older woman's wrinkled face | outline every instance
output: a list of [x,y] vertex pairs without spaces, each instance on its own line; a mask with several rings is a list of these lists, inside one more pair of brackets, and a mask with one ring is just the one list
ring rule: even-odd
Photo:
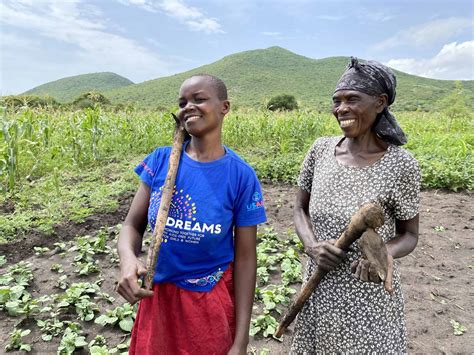
[[372,96],[366,94],[359,91],[349,90],[341,90],[334,93],[333,98],[333,105],[332,112],[337,119],[340,127],[346,137],[351,138],[356,138],[361,136],[370,131],[379,113],[383,111],[386,103],[386,95]]

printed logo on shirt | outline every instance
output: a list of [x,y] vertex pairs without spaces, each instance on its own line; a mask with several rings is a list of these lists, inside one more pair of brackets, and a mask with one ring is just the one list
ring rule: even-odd
[[155,174],[154,173],[150,167],[143,161],[139,164],[139,165],[143,167],[146,172],[152,177],[154,177]]
[[[197,220],[195,216],[197,212],[197,207],[191,196],[183,191],[183,189],[178,189],[175,185],[167,219],[165,231],[163,237],[165,243],[170,239],[175,241],[199,244],[201,238],[208,234],[221,234],[221,224],[216,224]],[[156,217],[161,199],[163,187],[158,190],[153,192],[150,199],[150,213],[152,214],[153,222],[156,222]]]
[[264,202],[262,198],[262,196],[257,190],[252,196],[252,202],[249,204],[247,204],[247,211],[252,211],[264,207]]

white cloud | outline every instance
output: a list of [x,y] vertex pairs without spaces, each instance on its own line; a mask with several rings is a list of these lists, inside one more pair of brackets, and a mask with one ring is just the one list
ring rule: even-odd
[[164,13],[168,16],[177,20],[181,23],[187,26],[190,30],[198,32],[203,32],[207,34],[225,33],[221,28],[221,26],[216,18],[208,18],[197,8],[187,5],[182,0],[164,0],[160,1],[146,0],[117,0],[121,3],[127,5],[134,5],[150,12],[158,12],[160,11]]
[[[166,63],[157,55],[133,40],[113,33],[109,30],[107,21],[100,10],[92,5],[88,5],[79,0],[70,0],[66,2],[59,0],[28,1],[22,0],[3,0],[0,4],[0,22],[2,26],[2,37],[1,50],[7,52],[16,50],[21,53],[19,46],[23,46],[23,52],[31,53],[31,48],[27,48],[29,40],[17,41],[10,35],[5,36],[4,26],[15,29],[16,33],[21,34],[21,38],[38,38],[38,36],[74,47],[75,53],[69,50],[70,62],[58,61],[56,65],[57,77],[48,79],[53,80],[59,78],[66,73],[70,75],[80,74],[93,71],[112,71],[127,77],[136,82],[171,73],[170,65]],[[8,68],[16,65],[11,57],[2,59],[2,81],[10,86],[14,85],[14,78],[9,79]],[[48,58],[52,63],[56,63],[56,52],[49,53],[43,49],[52,47],[46,42],[41,41],[42,44],[37,52],[44,62]],[[42,71],[41,63],[32,62],[31,67],[38,66],[34,69]],[[51,64],[43,62],[44,66]]]
[[397,59],[390,60],[386,64],[391,67],[401,71],[420,76],[438,79],[461,80],[474,80],[474,41],[467,41],[459,44],[455,42],[444,45],[440,52],[432,58],[424,59],[415,59],[411,58]]
[[400,31],[392,37],[388,38],[374,46],[375,50],[384,50],[400,46],[426,47],[438,43],[444,43],[452,37],[466,32],[473,29],[473,23],[472,19],[464,18],[455,18],[451,18],[434,20],[420,25],[411,27],[405,30]]

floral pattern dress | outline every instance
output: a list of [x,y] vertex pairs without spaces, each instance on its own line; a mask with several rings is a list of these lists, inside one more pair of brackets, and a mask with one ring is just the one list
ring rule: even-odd
[[[361,257],[361,251],[355,242],[348,253],[348,258],[337,268],[328,273],[308,300],[298,316],[291,350],[291,354],[340,353],[405,353],[407,349],[407,340],[404,313],[404,302],[400,284],[398,268],[395,262],[393,280],[394,293],[390,294],[384,290],[383,284],[378,284],[360,281],[351,275],[350,264]],[[377,202],[384,210],[385,224],[376,230],[386,242],[395,237],[395,220],[409,220],[418,214],[419,200],[420,174],[418,164],[411,154],[397,146],[390,144],[384,156],[372,165],[363,167],[353,167],[340,164],[335,157],[335,147],[343,137],[325,137],[319,139],[313,144],[304,161],[298,182],[300,188],[310,193],[309,212],[315,238],[320,241],[338,238],[360,205],[365,202]],[[305,283],[315,268],[315,261],[309,257],[304,277]]]

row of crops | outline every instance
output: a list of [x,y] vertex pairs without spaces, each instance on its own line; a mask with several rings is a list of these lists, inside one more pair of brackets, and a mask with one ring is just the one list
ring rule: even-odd
[[[2,192],[13,192],[22,188],[25,181],[46,178],[56,171],[58,174],[65,170],[105,163],[118,159],[126,159],[148,153],[157,146],[170,143],[173,121],[169,114],[160,112],[108,112],[97,108],[73,112],[27,109],[11,115],[5,111],[1,115],[0,148],[0,179]],[[224,128],[224,142],[243,156],[253,164],[260,178],[291,182],[295,181],[303,156],[316,137],[341,133],[333,117],[328,114],[321,114],[311,111],[301,111],[285,113],[251,110],[232,113],[226,117]],[[474,141],[474,126],[473,115],[438,113],[398,113],[398,119],[408,135],[409,141],[406,148],[412,152],[419,161],[422,167],[424,187],[456,189],[469,189],[473,187],[472,149]]]
[[[0,276],[0,312],[14,320],[14,325],[10,327],[4,348],[8,350],[33,351],[63,354],[72,354],[83,349],[94,355],[126,354],[130,343],[130,335],[137,310],[137,305],[132,306],[121,299],[115,299],[110,291],[112,286],[110,269],[118,266],[118,257],[115,246],[120,226],[100,229],[95,236],[78,236],[73,240],[54,243],[52,248],[38,246],[34,248],[36,256],[36,263],[42,265],[41,269],[34,267],[30,261],[22,261],[4,268]],[[301,282],[301,263],[298,255],[301,245],[295,234],[280,236],[270,228],[258,233],[259,243],[257,249],[258,259],[254,314],[251,322],[250,335],[255,336],[272,337],[278,324],[277,318],[288,305],[291,297],[296,292],[294,284]],[[40,275],[47,273],[48,282],[44,283]],[[5,258],[0,255],[0,268],[6,263]],[[144,243],[149,245],[149,237]],[[266,354],[262,349],[258,354]],[[6,330],[5,322],[2,327]],[[278,282],[271,281],[278,278]]]
[[[158,146],[170,144],[174,122],[169,113],[157,112],[112,112],[98,108],[72,112],[48,109],[24,109],[14,113],[2,111],[0,128],[0,201],[4,206],[0,218],[0,242],[12,238],[33,227],[48,233],[52,224],[68,219],[78,221],[98,210],[113,210],[116,205],[117,195],[136,188],[136,180],[131,172],[134,165],[145,155]],[[290,112],[274,112],[254,110],[239,110],[226,116],[224,127],[224,142],[247,160],[255,169],[260,178],[289,183],[294,183],[305,154],[315,139],[321,136],[341,134],[332,115],[303,110]],[[465,189],[472,190],[474,186],[474,168],[472,152],[474,141],[474,116],[466,111],[459,112],[453,109],[438,113],[398,113],[397,118],[409,137],[406,148],[414,154],[421,166],[423,188]],[[8,207],[13,200],[15,208],[15,214]]]

